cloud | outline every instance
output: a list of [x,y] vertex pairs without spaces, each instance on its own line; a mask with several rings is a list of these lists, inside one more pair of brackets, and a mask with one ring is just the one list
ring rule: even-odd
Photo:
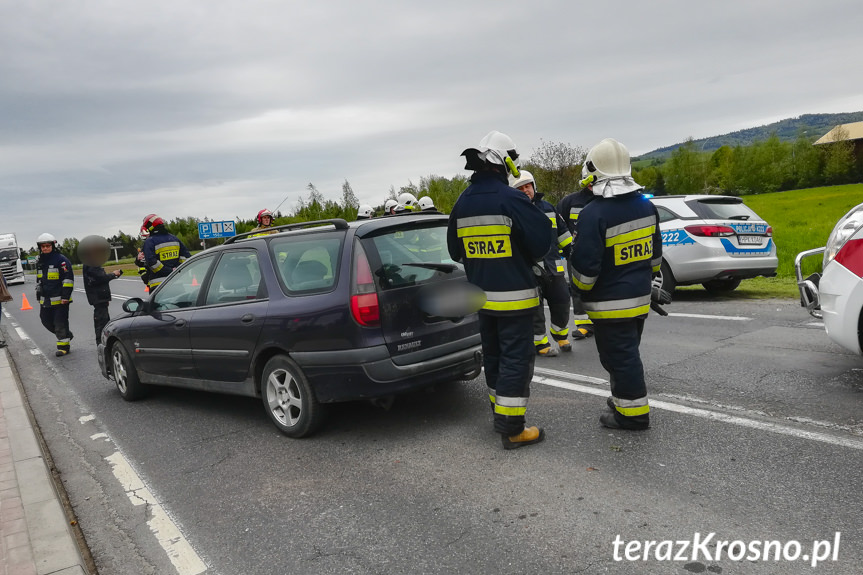
[[859,43],[860,4],[846,0],[700,3],[676,1],[649,4],[633,0],[591,5],[540,0],[515,10],[491,1],[416,3],[381,1],[283,2],[279,0],[155,0],[143,3],[96,0],[31,0],[0,7],[0,231],[16,231],[29,246],[43,229],[61,237],[137,230],[141,216],[154,210],[168,218],[189,215],[222,219],[253,214],[290,196],[303,194],[310,180],[333,199],[348,178],[361,200],[378,205],[389,189],[430,174],[451,176],[463,169],[458,153],[493,128],[508,132],[527,155],[544,139],[588,146],[611,135],[636,152],[801,114],[860,110],[863,79],[851,71]]

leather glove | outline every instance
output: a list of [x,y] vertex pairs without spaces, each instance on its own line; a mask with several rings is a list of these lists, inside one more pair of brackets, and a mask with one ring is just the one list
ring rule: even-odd
[[651,298],[650,308],[662,316],[666,316],[669,314],[660,306],[670,304],[672,300],[671,294],[662,289],[662,280],[660,276],[655,276],[652,281]]

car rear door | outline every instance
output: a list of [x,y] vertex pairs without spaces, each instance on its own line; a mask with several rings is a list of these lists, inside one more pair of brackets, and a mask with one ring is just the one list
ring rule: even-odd
[[382,332],[391,356],[396,364],[404,365],[466,347],[462,340],[478,334],[478,320],[475,312],[465,317],[447,318],[433,316],[421,309],[421,299],[448,284],[467,281],[463,267],[450,259],[446,243],[447,220],[442,217],[426,221],[406,220],[378,230],[361,240],[377,285]]
[[263,325],[266,319],[268,306],[268,293],[261,274],[260,259],[255,249],[223,250],[206,285],[202,305],[196,312],[191,322],[190,333],[192,353],[199,377],[205,380],[229,382],[243,382],[250,372],[251,361]]

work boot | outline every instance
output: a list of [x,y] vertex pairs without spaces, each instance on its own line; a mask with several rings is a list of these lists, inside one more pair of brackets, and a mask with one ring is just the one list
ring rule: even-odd
[[548,344],[546,347],[537,347],[536,350],[538,356],[543,357],[554,357],[559,355],[558,350]]
[[616,412],[616,405],[612,396],[608,396],[610,397],[607,397],[606,403],[608,407],[612,412]]
[[571,333],[573,339],[577,340],[581,340],[589,338],[593,335],[593,329],[589,326],[582,325],[575,328]]
[[55,356],[60,357],[62,357],[68,355],[71,351],[71,349],[62,350],[58,349],[55,353]]
[[504,449],[510,450],[542,442],[545,438],[544,429],[536,426],[526,426],[521,433],[513,436],[509,436],[503,435],[501,436]]
[[610,413],[600,414],[600,421],[603,426],[608,428],[637,431],[638,430],[645,430],[649,428],[649,417],[647,415],[629,418],[618,417],[614,414]]
[[572,350],[572,346],[570,342],[566,339],[560,339],[562,340],[557,340],[557,342],[561,351],[566,352],[571,352]]

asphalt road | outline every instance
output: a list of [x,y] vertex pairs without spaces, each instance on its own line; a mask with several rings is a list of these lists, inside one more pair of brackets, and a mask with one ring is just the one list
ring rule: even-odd
[[[642,347],[652,405],[652,429],[639,433],[609,431],[598,424],[608,386],[592,340],[576,342],[572,353],[538,361],[528,418],[546,428],[548,440],[539,446],[504,453],[492,429],[483,380],[458,382],[399,398],[388,411],[363,402],[331,406],[327,427],[312,438],[292,441],[275,431],[257,400],[162,388],[141,402],[125,403],[97,370],[91,309],[80,292],[72,306],[73,354],[55,359],[53,336],[39,325],[38,310],[19,311],[22,286],[10,286],[15,300],[1,324],[31,403],[101,574],[222,574],[593,573],[860,574],[863,552],[861,463],[863,458],[863,360],[830,343],[819,325],[794,301],[738,301],[709,298],[705,292],[678,292],[669,318],[650,315]],[[790,558],[800,543],[799,560],[747,560],[764,541],[778,541]],[[117,296],[141,295],[144,287],[135,277],[111,284]],[[833,543],[839,531],[839,547],[814,568],[810,559]],[[715,534],[699,552],[675,542],[706,538]],[[120,313],[120,300],[111,305],[112,316]],[[728,549],[716,541],[741,541]],[[653,541],[645,561],[643,542]],[[32,283],[25,292],[33,303]]]

